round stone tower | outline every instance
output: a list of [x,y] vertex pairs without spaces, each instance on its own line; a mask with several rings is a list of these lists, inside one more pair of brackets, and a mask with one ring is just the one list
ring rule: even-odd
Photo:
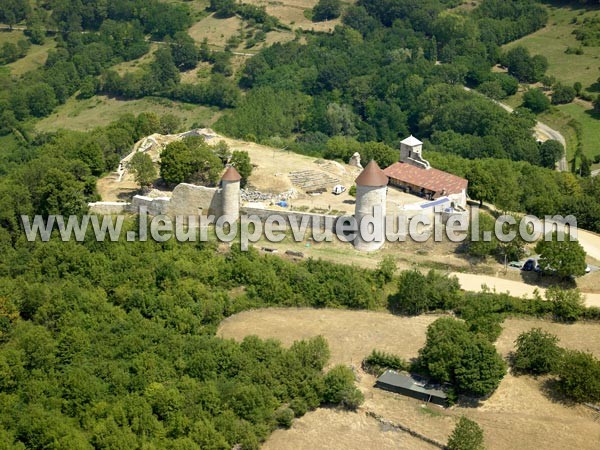
[[231,221],[238,221],[240,214],[240,185],[241,177],[237,170],[233,166],[229,166],[221,179],[222,193],[222,215],[226,217]]
[[[355,217],[359,231],[354,241],[354,247],[360,251],[374,251],[380,249],[385,241],[385,221],[388,178],[380,168],[376,162],[372,159],[356,179],[356,190]],[[360,232],[361,228],[366,229],[368,230],[366,234]],[[375,239],[370,239],[374,233]],[[363,219],[365,223],[361,226]]]

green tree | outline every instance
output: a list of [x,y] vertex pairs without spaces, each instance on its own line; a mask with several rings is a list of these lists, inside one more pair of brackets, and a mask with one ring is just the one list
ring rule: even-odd
[[511,48],[502,58],[502,63],[508,67],[509,74],[514,76],[521,81],[529,83],[534,83],[541,80],[545,73],[548,67],[548,61],[544,56],[536,55],[532,57],[527,49],[522,46],[518,46]]
[[210,0],[209,10],[214,11],[218,17],[226,18],[233,16],[237,10],[237,6],[235,0]]
[[447,446],[447,450],[484,450],[484,433],[480,426],[475,422],[463,416],[461,417],[448,441]]
[[133,172],[136,182],[142,187],[150,186],[156,178],[157,172],[151,157],[147,153],[137,152],[134,155],[128,165],[129,170]]
[[495,346],[484,337],[477,334],[475,339],[471,339],[468,344],[463,349],[461,362],[454,370],[455,383],[459,391],[468,393],[472,395],[483,396],[489,394],[495,390],[506,373],[506,365],[501,357],[497,352]]
[[470,333],[467,325],[463,322],[450,318],[439,318],[428,327],[425,346],[419,350],[419,363],[433,378],[443,382],[452,382],[458,391],[480,396],[486,395],[494,391],[505,374],[505,364],[493,345],[484,336]]
[[558,141],[554,140],[547,140],[540,145],[540,162],[543,167],[554,169],[558,160],[562,157],[564,152],[564,148],[562,144]]
[[58,104],[54,91],[47,83],[38,83],[29,88],[25,94],[28,100],[28,106],[31,113],[32,114],[37,117],[43,117],[48,115]]
[[467,251],[469,255],[482,258],[496,254],[498,252],[499,244],[498,240],[495,235],[495,219],[490,214],[481,212],[479,214],[479,226],[477,234],[473,235],[473,230],[469,229],[468,238]]
[[0,6],[0,21],[8,24],[12,29],[12,26],[24,20],[30,12],[30,3],[26,0],[3,0]]
[[552,104],[562,104],[571,103],[576,97],[577,93],[574,87],[564,85],[560,84],[555,85],[553,89],[552,97]]
[[181,120],[178,116],[168,113],[170,114],[165,114],[160,117],[160,121],[159,132],[162,134],[172,134],[177,133],[181,126]]
[[354,386],[355,377],[353,372],[349,367],[342,365],[337,365],[330,370],[324,377],[324,388],[323,399],[325,403],[336,404],[336,405],[341,404],[345,401],[349,401],[353,404],[352,400],[357,398],[356,397],[353,392],[358,389]]
[[160,175],[166,182],[176,184],[184,182],[195,182],[211,184],[215,184],[218,180],[222,167],[221,162],[208,145],[203,141],[197,142],[189,141],[187,142],[177,141],[170,144],[164,149],[161,155]]
[[540,113],[546,111],[550,106],[550,101],[541,89],[535,88],[537,89],[529,89],[523,96],[523,105],[535,113]]
[[493,175],[488,172],[481,164],[475,163],[465,175],[469,182],[468,190],[470,196],[474,199],[479,200],[481,208],[484,201],[487,202],[493,201],[495,192],[494,186],[495,182]]
[[240,184],[245,185],[248,179],[251,174],[253,169],[248,152],[244,151],[233,151],[230,161],[230,164],[236,168],[242,179]]
[[590,402],[594,403],[600,401],[600,361],[591,354],[579,351],[566,351],[556,372],[558,379],[558,388],[565,396],[577,402]]
[[174,64],[182,71],[190,70],[196,67],[199,61],[199,52],[195,44],[195,41],[185,32],[177,32],[175,35],[173,40],[170,45],[171,52]]
[[377,265],[377,271],[378,275],[381,279],[382,285],[391,282],[395,273],[397,269],[396,261],[394,257],[390,255],[386,255]]
[[556,319],[566,322],[575,322],[583,313],[585,308],[583,298],[581,294],[578,290],[567,290],[556,287],[551,287],[546,292],[546,298],[552,305],[552,311]]
[[224,165],[228,164],[232,155],[230,148],[226,142],[227,141],[221,140],[214,147],[216,155],[217,155]]
[[312,20],[316,22],[330,20],[334,19],[340,16],[341,12],[341,0],[319,0],[317,4],[313,7],[312,14]]
[[544,374],[552,372],[557,368],[561,357],[561,350],[558,344],[558,337],[539,328],[534,328],[527,332],[520,333],[516,341],[516,350],[512,359],[512,366],[518,372],[525,372],[535,374]]
[[406,314],[417,315],[429,310],[430,305],[430,301],[427,290],[425,288],[426,280],[425,276],[415,269],[411,271],[405,271],[400,274],[398,281],[398,285],[399,289],[393,303],[393,307]]
[[451,308],[455,305],[459,298],[460,286],[457,279],[431,270],[425,275],[415,269],[410,271],[403,271],[398,278],[398,292],[390,298],[390,306],[393,311],[397,311],[407,314],[419,314],[434,309],[447,309]]
[[576,241],[571,239],[571,236],[566,231],[560,240],[558,232],[554,232],[551,234],[547,235],[536,244],[536,252],[541,255],[538,262],[543,271],[553,273],[562,278],[566,278],[580,276],[584,275],[587,265],[585,260],[586,254],[582,246]]
[[154,55],[155,59],[150,65],[150,75],[155,85],[155,90],[166,90],[175,86],[180,80],[179,70],[175,64],[170,48],[166,47],[162,47],[157,50]]

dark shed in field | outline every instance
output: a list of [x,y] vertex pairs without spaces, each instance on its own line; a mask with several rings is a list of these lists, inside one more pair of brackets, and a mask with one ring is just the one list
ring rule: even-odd
[[399,373],[392,370],[386,370],[377,380],[375,386],[382,389],[398,393],[427,402],[429,402],[443,406],[447,406],[447,396],[443,391],[432,386],[426,382],[410,375],[406,373]]

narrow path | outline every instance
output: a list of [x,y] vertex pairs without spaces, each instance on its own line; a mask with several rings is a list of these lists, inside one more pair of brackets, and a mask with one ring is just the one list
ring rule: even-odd
[[[513,296],[530,298],[534,296],[536,291],[542,296],[546,293],[546,289],[522,282],[503,279],[492,276],[454,272],[449,274],[457,277],[463,290],[478,292],[481,291],[484,286],[499,293],[508,293]],[[600,294],[594,293],[584,293],[585,305],[590,306],[600,307]]]
[[[564,150],[562,158],[558,161],[557,170],[564,172],[568,170],[568,165],[566,157],[566,151],[567,145],[566,140],[562,134],[558,131],[539,121],[537,121],[534,129],[537,137],[542,140],[546,140],[551,139],[560,142],[563,146]],[[511,114],[515,109],[510,106],[501,102],[487,98],[497,104]],[[465,86],[464,88],[466,91],[473,92],[479,95],[486,96]]]

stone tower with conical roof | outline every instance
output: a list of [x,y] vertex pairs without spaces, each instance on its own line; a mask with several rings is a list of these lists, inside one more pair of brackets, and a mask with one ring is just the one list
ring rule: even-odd
[[230,222],[234,222],[238,220],[240,215],[240,187],[241,177],[237,170],[233,166],[229,166],[222,177],[221,181],[222,193],[222,215],[226,217]]
[[[382,247],[385,241],[385,220],[388,178],[380,168],[376,162],[372,159],[356,179],[356,194],[355,217],[358,227],[358,232],[354,242],[354,247],[360,251],[375,251]],[[367,236],[360,232],[361,227],[361,223],[365,217],[372,217],[376,222],[378,219],[382,222],[374,224],[374,231],[381,230],[380,235],[375,236],[374,240],[366,239]],[[382,212],[379,214],[375,214],[376,206]]]

